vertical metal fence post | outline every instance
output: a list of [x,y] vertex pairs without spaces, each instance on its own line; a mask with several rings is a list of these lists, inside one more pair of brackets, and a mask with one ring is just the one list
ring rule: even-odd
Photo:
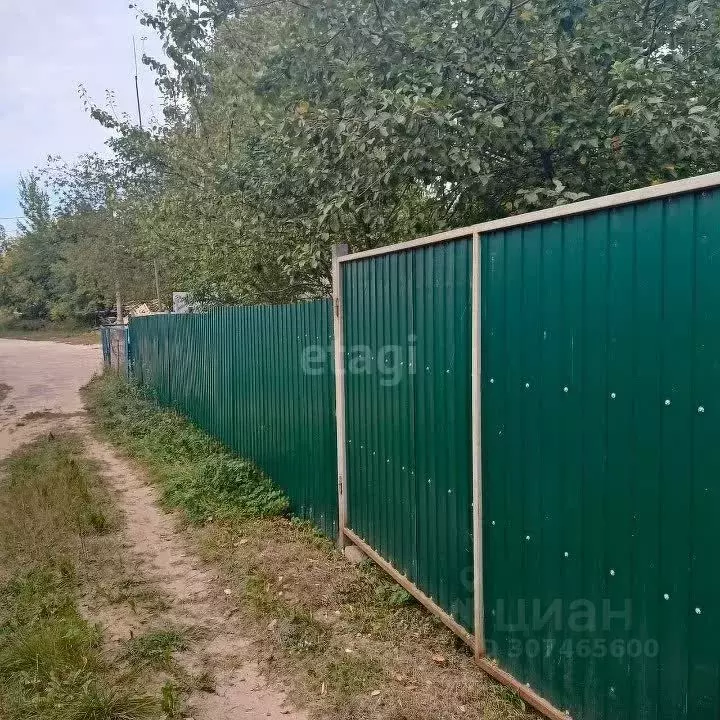
[[347,511],[346,486],[345,397],[344,360],[344,344],[342,286],[342,276],[339,258],[348,254],[348,246],[343,244],[333,246],[332,258],[334,350],[336,397],[337,457],[338,502],[339,522],[338,545],[342,550],[345,545],[345,531]]
[[478,660],[485,655],[483,565],[482,480],[482,464],[481,431],[482,427],[481,398],[482,304],[481,269],[481,239],[479,233],[474,232],[472,247],[472,301],[471,368],[472,388],[471,392],[472,404],[472,469],[473,491],[473,550],[474,572],[474,614],[475,656]]

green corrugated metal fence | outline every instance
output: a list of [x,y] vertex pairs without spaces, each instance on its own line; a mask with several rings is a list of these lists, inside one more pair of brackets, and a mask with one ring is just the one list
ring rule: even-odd
[[133,372],[136,378],[153,392],[160,403],[177,409],[240,455],[253,459],[289,496],[294,513],[312,520],[331,537],[337,535],[336,441],[334,415],[335,382],[333,373],[331,304],[328,300],[283,306],[221,308],[202,315],[159,315],[133,319],[131,324]]
[[[714,564],[720,545],[720,175],[482,225],[403,245],[340,258],[335,268],[343,291],[335,300],[344,337],[335,339],[345,374],[334,379],[330,302],[275,307],[221,309],[202,316],[163,316],[132,321],[131,359],[134,375],[154,391],[159,401],[182,411],[237,452],[256,460],[289,494],[296,510],[334,536],[339,530],[385,561],[387,569],[467,640],[473,632],[495,664],[483,663],[492,675],[504,669],[516,679],[501,678],[534,704],[546,697],[558,710],[542,706],[554,718],[566,712],[579,720],[717,720],[720,713],[720,579]],[[336,467],[335,381],[338,389],[338,438],[347,458]],[[347,524],[338,529],[338,484]],[[482,523],[482,537],[473,537],[473,522]]]
[[365,541],[469,631],[473,629],[473,588],[470,372],[471,317],[471,241],[467,240],[343,264],[347,471],[348,528]]
[[688,194],[485,235],[483,242],[483,457],[486,632],[491,652],[514,676],[582,720],[654,718],[705,720],[719,717],[720,579],[715,564],[720,547],[720,253],[720,191]]

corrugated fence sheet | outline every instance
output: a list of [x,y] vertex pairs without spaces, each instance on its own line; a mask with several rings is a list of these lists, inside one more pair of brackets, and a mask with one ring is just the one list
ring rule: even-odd
[[160,403],[176,408],[239,455],[252,459],[289,495],[294,513],[313,521],[332,538],[338,533],[335,408],[331,301],[318,301],[292,305],[221,308],[202,315],[157,315],[132,320],[132,358],[135,377],[153,392]]
[[342,264],[345,366],[348,527],[471,633],[473,624],[472,480],[471,463],[471,240],[465,240],[408,251]]
[[485,607],[488,653],[522,682],[581,720],[709,720],[719,717],[720,574],[717,570],[720,530],[720,192],[712,189],[489,234],[482,237],[483,447]]
[[112,369],[118,372],[129,372],[128,359],[130,355],[130,342],[128,328],[124,325],[111,325],[100,327],[101,344],[103,359],[103,364],[106,369]]

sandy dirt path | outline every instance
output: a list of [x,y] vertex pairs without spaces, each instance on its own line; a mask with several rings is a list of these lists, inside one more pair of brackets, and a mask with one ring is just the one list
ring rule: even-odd
[[[102,366],[100,346],[73,345],[53,342],[14,340],[0,338],[0,459],[22,444],[42,433],[57,420],[53,415],[72,416],[83,411],[83,405],[78,391]],[[44,417],[26,418],[30,413],[42,413]]]
[[[127,565],[161,593],[170,605],[161,622],[202,630],[201,638],[180,660],[190,673],[210,672],[215,680],[216,692],[195,692],[189,700],[192,717],[196,720],[272,719],[305,720],[305,714],[289,708],[284,694],[268,684],[252,658],[252,647],[233,615],[231,598],[186,546],[174,528],[174,518],[159,510],[154,488],[148,485],[140,472],[108,445],[92,437],[79,390],[101,367],[99,346],[67,346],[59,343],[0,339],[0,459],[22,444],[46,432],[68,430],[79,432],[86,438],[87,453],[101,464],[111,491],[125,517],[122,539]],[[139,629],[131,617],[110,608],[98,608],[99,618],[111,639],[117,643]]]

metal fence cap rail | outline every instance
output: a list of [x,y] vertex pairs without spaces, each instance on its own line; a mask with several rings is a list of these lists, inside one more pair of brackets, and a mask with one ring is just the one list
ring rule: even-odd
[[676,181],[668,182],[637,189],[522,214],[446,231],[429,236],[343,256],[337,259],[340,264],[370,257],[408,250],[423,246],[515,227],[553,220],[600,210],[712,188],[720,186],[720,171]]

